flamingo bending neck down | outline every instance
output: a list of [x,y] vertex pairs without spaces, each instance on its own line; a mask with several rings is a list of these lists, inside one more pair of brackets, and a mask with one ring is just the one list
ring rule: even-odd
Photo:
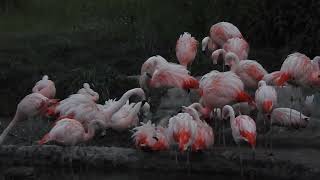
[[86,95],[91,98],[92,98],[93,101],[97,102],[99,99],[99,94],[92,89],[91,88],[89,84],[88,83],[84,83],[83,86],[83,88],[79,89],[77,93],[77,94],[81,94]]
[[[72,119],[65,118],[57,122],[54,127],[50,130],[50,132],[45,135],[44,136],[39,142],[40,145],[45,144],[51,141],[57,142],[58,143],[62,145],[71,146],[73,146],[79,143],[84,142],[91,140],[94,136],[97,129],[101,127],[101,122],[97,121],[91,121],[88,126],[88,132],[86,132],[84,127],[83,126],[79,121]],[[100,123],[100,126],[96,126],[99,125]]]
[[8,126],[2,133],[0,137],[0,145],[2,144],[5,139],[7,135],[17,122],[32,117],[40,115],[44,115],[48,107],[52,105],[53,104],[57,103],[57,100],[53,99],[49,99],[41,94],[37,93],[33,93],[26,96],[21,100],[17,106],[17,109],[15,115],[13,119]]

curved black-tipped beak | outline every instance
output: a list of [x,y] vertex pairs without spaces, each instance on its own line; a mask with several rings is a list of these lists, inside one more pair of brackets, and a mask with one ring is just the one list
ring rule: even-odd
[[155,136],[151,137],[157,141],[160,140]]

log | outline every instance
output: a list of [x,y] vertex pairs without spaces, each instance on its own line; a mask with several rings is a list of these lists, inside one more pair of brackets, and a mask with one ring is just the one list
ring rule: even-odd
[[[78,146],[72,147],[64,147],[53,145],[37,146],[25,146],[8,145],[0,147],[0,166],[30,166],[53,167],[92,167],[96,169],[115,169],[159,171],[168,172],[191,172],[198,173],[219,174],[229,176],[235,176],[240,175],[240,171],[238,155],[233,150],[222,151],[218,149],[209,152],[205,152],[194,154],[190,154],[190,163],[186,162],[187,157],[186,154],[178,154],[179,162],[175,161],[175,152],[143,152],[139,150],[129,148],[111,147]],[[256,177],[284,179],[312,179],[320,174],[317,170],[298,164],[288,161],[267,158],[262,153],[258,153],[255,160],[252,159],[251,152],[243,153],[244,175],[248,177]]]

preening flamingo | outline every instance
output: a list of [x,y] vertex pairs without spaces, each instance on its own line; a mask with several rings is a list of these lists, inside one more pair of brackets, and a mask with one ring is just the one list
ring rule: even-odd
[[[223,48],[215,50],[212,54],[211,57],[213,61],[213,64],[217,64],[219,56],[222,55],[223,59],[223,61],[227,54],[232,54],[238,57],[239,60],[243,60],[247,59],[249,51],[249,45],[244,39],[236,37],[236,38],[227,39],[229,40],[225,43],[224,42]],[[225,65],[231,65],[229,64],[225,63],[227,64]]]
[[246,115],[240,115],[236,117],[234,111],[232,107],[228,105],[225,105],[222,110],[223,119],[230,118],[230,122],[232,133],[233,138],[239,148],[239,152],[240,154],[239,156],[241,168],[241,174],[243,174],[242,165],[242,159],[241,155],[240,142],[243,141],[248,142],[251,146],[253,153],[253,159],[255,155],[256,137],[257,136],[256,129],[256,125],[254,120],[253,119]]
[[258,87],[258,82],[267,74],[268,74],[266,70],[263,67],[263,66],[256,61],[252,60],[242,60],[240,61],[238,57],[234,54],[230,53],[226,55],[225,60],[226,64],[231,66],[231,71],[238,75],[244,84],[245,88],[252,89],[256,90]]
[[243,38],[242,34],[236,26],[228,22],[220,22],[211,26],[210,31],[210,37],[216,45],[220,48],[224,47],[223,46],[229,39],[238,37],[239,38]]
[[235,73],[231,72],[219,72],[216,71],[208,73],[211,75],[205,75],[206,77],[200,80],[200,90],[202,95],[201,100],[204,106],[211,109],[216,108],[221,108],[228,104],[233,104],[239,102],[247,102],[252,105],[254,105],[253,99],[244,91],[244,87],[243,83],[240,79]]
[[139,82],[141,87],[147,90],[150,88],[169,87],[174,87],[186,89],[198,88],[199,85],[197,79],[189,75],[189,72],[184,66],[172,63],[167,62],[163,57],[159,56],[153,56],[148,59],[142,66],[141,70],[141,74]]
[[159,126],[155,127],[155,125],[151,123],[150,119],[147,123],[140,123],[143,125],[136,127],[133,129],[134,133],[132,137],[134,140],[136,147],[140,148],[141,149],[150,149],[154,151],[158,151],[167,150],[169,149],[169,143],[166,129]]
[[214,43],[213,42],[210,37],[206,36],[208,37],[203,38],[202,42],[201,46],[202,44],[202,51],[209,57],[211,56],[212,52],[218,48],[216,44]]
[[188,107],[182,106],[183,112],[187,113],[192,116],[193,120],[196,122],[197,126],[197,128],[195,138],[193,144],[192,142],[191,150],[195,152],[200,151],[206,150],[211,148],[214,143],[214,134],[212,129],[205,121],[201,120],[200,121],[199,112],[191,106]]
[[145,96],[144,91],[140,88],[134,88],[124,93],[122,97],[117,101],[115,101],[111,104],[105,108],[102,108],[95,103],[92,99],[87,97],[86,95],[78,94],[71,95],[70,97],[60,102],[60,103],[56,108],[55,113],[56,113],[63,117],[66,116],[72,117],[82,123],[86,128],[86,124],[93,120],[100,120],[104,122],[106,127],[110,127],[111,123],[112,116],[120,109],[124,106],[131,96],[135,95],[139,96],[143,100],[145,100]]
[[0,145],[2,144],[10,130],[13,128],[16,123],[22,120],[36,116],[41,115],[45,115],[47,108],[52,105],[58,102],[54,99],[49,99],[41,94],[39,93],[33,93],[26,96],[21,100],[17,106],[17,109],[15,115],[13,119],[8,126],[2,133],[0,137]]
[[82,124],[78,121],[73,119],[65,118],[57,122],[54,126],[50,131],[50,132],[44,135],[44,136],[39,142],[40,145],[45,144],[52,141],[62,145],[69,146],[73,146],[82,142],[85,142],[92,139],[94,137],[96,130],[102,126],[99,121],[90,121],[89,125],[88,126],[88,132],[86,132],[86,131]]
[[33,93],[39,93],[46,97],[50,99],[52,99],[54,98],[56,94],[56,90],[54,82],[50,80],[49,79],[48,75],[44,75],[42,79],[36,83],[32,90]]
[[89,84],[88,83],[84,83],[83,86],[84,87],[78,90],[77,94],[81,94],[86,95],[91,98],[92,98],[93,101],[97,102],[99,99],[99,94],[93,90],[91,88]]
[[197,132],[197,125],[196,123],[191,116],[187,113],[180,113],[175,116],[171,117],[169,120],[168,130],[170,141],[178,144],[179,150],[181,152],[185,151],[192,146],[193,143]]
[[178,60],[180,64],[186,67],[189,65],[192,65],[192,63],[194,60],[197,53],[197,51],[198,41],[193,37],[192,37],[190,33],[186,32],[185,31],[183,35],[180,35],[180,37],[177,41],[176,46],[176,55]]

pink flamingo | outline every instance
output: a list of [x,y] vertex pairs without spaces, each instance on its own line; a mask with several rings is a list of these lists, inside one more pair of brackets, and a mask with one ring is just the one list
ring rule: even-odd
[[282,85],[286,82],[297,86],[301,86],[304,87],[312,85],[313,82],[319,82],[319,66],[315,66],[313,62],[317,62],[316,61],[311,61],[306,55],[296,52],[297,53],[290,54],[284,61],[280,70],[281,74],[277,82],[277,85]]
[[193,120],[196,122],[197,126],[196,134],[195,137],[194,141],[191,146],[191,150],[195,152],[200,151],[201,151],[211,148],[214,143],[214,136],[212,128],[204,121],[200,120],[199,113],[197,110],[192,107],[192,105],[188,107],[182,106],[183,112],[187,113],[192,116]]
[[194,141],[197,132],[197,125],[196,123],[191,116],[187,113],[178,113],[177,115],[172,117],[169,119],[168,132],[169,138],[170,138],[172,142],[174,142],[178,143],[179,151],[181,152],[185,151],[189,148],[190,148]]
[[186,32],[182,35],[179,36],[181,37],[177,40],[176,47],[176,55],[178,60],[180,64],[186,67],[189,65],[192,65],[192,63],[194,60],[197,53],[197,51],[198,41],[193,37],[192,37],[190,33]]
[[232,24],[228,22],[220,22],[211,26],[210,31],[210,37],[215,45],[221,48],[229,39],[238,37],[239,38],[243,38],[242,34],[241,33],[237,27]]
[[[232,54],[238,57],[239,60],[243,60],[247,59],[249,51],[249,45],[244,39],[236,37],[236,38],[227,39],[229,40],[225,43],[224,44],[222,49],[218,49],[213,52],[211,56],[212,60],[213,60],[213,64],[217,64],[218,59],[221,54],[223,58],[224,59],[226,55],[231,53]],[[231,65],[229,64],[225,63],[227,64],[225,65]]]
[[49,77],[46,75],[44,75],[42,79],[36,83],[32,90],[33,93],[39,93],[46,97],[50,99],[52,99],[54,98],[56,94],[56,90],[55,85],[53,81],[49,80]]
[[277,104],[277,94],[273,86],[268,86],[265,81],[261,80],[260,82],[259,80],[258,88],[255,94],[255,101],[257,105],[258,110],[264,114],[270,114],[274,108]]
[[240,154],[239,156],[241,168],[241,174],[243,174],[242,165],[242,159],[241,155],[240,142],[243,141],[248,142],[251,146],[253,153],[253,159],[255,155],[256,138],[257,134],[256,133],[256,125],[254,120],[253,119],[246,115],[240,115],[236,117],[234,111],[232,107],[228,105],[225,105],[222,110],[223,119],[230,118],[230,122],[232,133],[233,138],[239,148],[239,152]]
[[2,133],[0,137],[0,145],[2,144],[10,130],[13,128],[16,123],[22,120],[32,117],[42,115],[44,115],[48,107],[52,105],[53,104],[57,103],[57,99],[49,99],[41,94],[37,93],[33,93],[26,96],[21,100],[17,106],[17,109],[15,115],[13,119],[8,126]]
[[78,90],[77,94],[81,94],[86,95],[91,98],[92,98],[93,101],[97,102],[99,99],[99,94],[93,90],[91,88],[89,84],[88,83],[84,83],[83,86],[84,87]]
[[110,127],[113,121],[111,121],[114,114],[124,106],[131,96],[136,95],[140,97],[145,101],[145,95],[144,91],[140,88],[135,88],[130,90],[123,94],[123,95],[119,100],[114,102],[110,105],[105,108],[102,108],[97,104],[90,98],[85,95],[80,94],[76,94],[72,95],[68,98],[60,102],[60,104],[55,108],[55,113],[63,117],[72,117],[82,123],[86,127],[89,122],[93,120],[99,120],[105,123],[105,128]]
[[56,142],[62,145],[69,146],[73,146],[79,143],[84,142],[90,140],[94,137],[96,129],[97,129],[101,126],[97,126],[101,122],[97,121],[91,121],[88,126],[88,132],[85,131],[85,129],[82,124],[78,121],[74,119],[72,119],[64,118],[57,122],[54,126],[50,131],[50,132],[44,135],[43,137],[39,142],[40,145],[42,145],[52,141]]
[[228,104],[233,104],[239,102],[247,102],[252,105],[254,105],[253,99],[244,91],[244,87],[243,83],[240,79],[235,73],[231,72],[220,72],[215,71],[208,74],[210,75],[205,75],[206,77],[200,80],[201,101],[204,105],[206,107],[211,109],[216,108],[221,108]]
[[282,73],[281,71],[274,71],[274,72],[266,74],[265,76],[261,79],[265,81],[267,85],[276,86],[277,86],[277,82],[278,82],[280,77]]
[[199,85],[197,79],[189,75],[189,72],[184,66],[172,63],[167,62],[165,59],[160,56],[154,56],[150,58],[142,65],[141,72],[140,81],[140,87],[144,88],[145,89],[153,88],[166,87],[174,87],[186,89],[198,88]]
[[290,108],[275,108],[272,112],[270,118],[270,141],[271,155],[272,153],[272,126],[274,125],[282,127],[296,128],[296,129],[300,128],[304,128],[306,127],[308,123],[310,118],[302,114],[302,113]]
[[266,70],[263,67],[263,66],[256,61],[252,60],[242,60],[240,61],[238,57],[234,54],[227,54],[225,58],[225,60],[226,64],[231,66],[231,71],[238,75],[243,82],[245,87],[251,89],[257,89],[258,85],[258,82],[267,74],[268,74]]
[[201,46],[202,44],[202,50],[207,56],[211,56],[212,52],[218,48],[216,44],[214,43],[213,42],[210,37],[206,36],[208,37],[203,38],[202,42]]
[[137,148],[149,150],[148,149],[155,151],[159,151],[168,150],[169,148],[169,143],[168,138],[166,133],[166,129],[163,128],[159,126],[157,127],[149,121],[146,123],[140,123],[143,125],[136,127],[133,129],[134,133],[132,136],[133,139]]

